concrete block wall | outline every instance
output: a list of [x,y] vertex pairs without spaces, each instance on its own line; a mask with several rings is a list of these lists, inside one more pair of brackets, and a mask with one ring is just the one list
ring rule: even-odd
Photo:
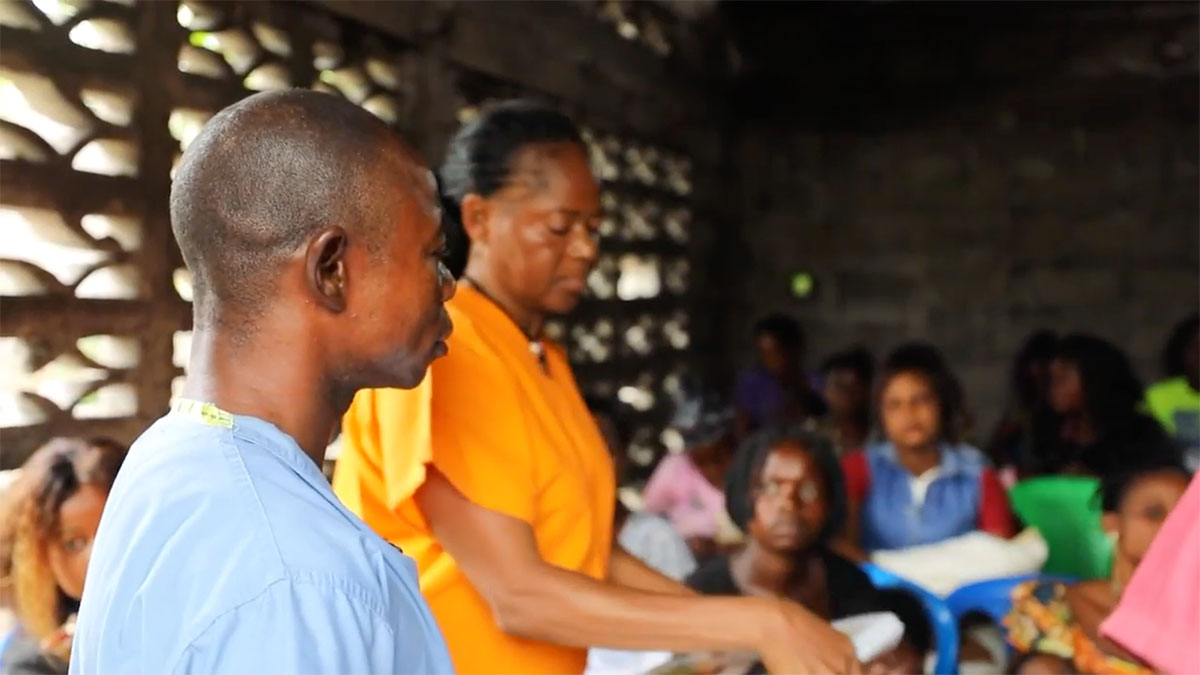
[[[756,315],[782,309],[802,320],[810,335],[810,366],[832,351],[860,342],[881,356],[901,341],[921,338],[942,347],[964,382],[976,420],[975,437],[984,436],[1005,401],[1008,363],[1023,337],[1035,328],[1098,333],[1129,350],[1146,381],[1158,377],[1158,352],[1174,322],[1200,305],[1200,181],[1194,16],[1154,16],[1140,21],[1094,22],[1103,38],[1072,42],[1059,31],[1015,30],[975,44],[975,78],[938,81],[938,72],[920,66],[919,48],[910,43],[896,46],[888,85],[896,92],[912,87],[901,112],[890,118],[886,108],[829,126],[778,118],[744,121],[733,152],[740,186],[740,210],[723,243],[721,286],[707,291],[723,307],[724,353],[749,359],[747,332]],[[790,296],[789,279],[797,271],[813,272],[819,285],[815,298],[801,302]],[[1163,67],[1162,51],[1185,55]],[[732,370],[726,367],[711,376],[727,382]],[[922,100],[930,89],[953,93]],[[910,84],[918,75],[934,81]]]

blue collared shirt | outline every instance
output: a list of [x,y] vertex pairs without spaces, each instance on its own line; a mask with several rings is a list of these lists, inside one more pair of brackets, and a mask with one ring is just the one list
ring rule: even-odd
[[261,419],[229,415],[211,406],[194,405],[189,414],[181,407],[159,420],[134,443],[111,491],[93,548],[72,651],[71,673],[449,673],[453,668],[441,634],[420,592],[414,562],[375,534],[339,502],[315,464],[288,435]]

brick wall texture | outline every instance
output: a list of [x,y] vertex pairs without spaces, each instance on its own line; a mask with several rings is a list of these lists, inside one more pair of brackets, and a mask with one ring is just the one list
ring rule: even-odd
[[[810,366],[827,353],[856,342],[872,348],[878,357],[903,340],[924,339],[941,346],[965,383],[980,437],[1004,404],[1007,364],[1024,335],[1034,329],[1084,330],[1108,337],[1131,352],[1145,380],[1159,376],[1157,354],[1172,324],[1200,304],[1200,181],[1198,170],[1196,29],[1195,14],[1160,14],[1093,21],[1094,37],[1071,41],[1061,29],[1017,28],[972,44],[973,74],[940,81],[922,64],[922,47],[910,41],[893,47],[894,70],[883,75],[891,91],[908,92],[894,117],[887,108],[862,112],[836,124],[773,118],[743,123],[733,153],[740,208],[712,260],[720,285],[707,289],[707,298],[720,308],[725,353],[749,358],[747,331],[756,315],[780,309],[801,319],[810,333]],[[819,285],[815,297],[802,302],[790,296],[788,279],[799,270],[814,272]],[[847,92],[867,85],[852,79],[844,83]]]

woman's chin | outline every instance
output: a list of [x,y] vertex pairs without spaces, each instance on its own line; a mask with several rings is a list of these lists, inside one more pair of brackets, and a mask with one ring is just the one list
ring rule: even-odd
[[559,315],[571,312],[579,303],[582,295],[582,291],[565,290],[555,289],[544,300],[543,309],[549,314]]
[[906,448],[924,448],[936,442],[935,437],[928,434],[922,433],[918,434],[902,435],[896,439],[895,445]]

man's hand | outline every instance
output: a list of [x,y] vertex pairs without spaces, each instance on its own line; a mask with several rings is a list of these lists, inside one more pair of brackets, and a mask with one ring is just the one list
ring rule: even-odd
[[778,675],[832,673],[859,675],[863,671],[856,657],[852,642],[848,637],[832,628],[830,624],[798,605],[787,601],[774,601],[777,606],[777,620],[769,624],[763,635],[763,644],[759,646],[759,653],[768,671]]

